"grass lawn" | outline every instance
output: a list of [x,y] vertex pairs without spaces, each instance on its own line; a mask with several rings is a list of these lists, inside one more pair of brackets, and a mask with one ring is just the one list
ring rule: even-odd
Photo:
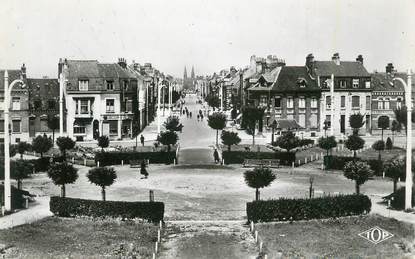
[[36,223],[19,226],[11,229],[0,230],[0,243],[10,248],[6,249],[6,257],[19,258],[76,258],[95,257],[93,258],[126,256],[133,251],[137,258],[151,258],[155,241],[157,236],[157,227],[151,224],[144,223],[107,221],[101,220],[94,221],[87,219],[74,219],[50,217]]
[[[260,236],[263,240],[266,253],[272,258],[288,257],[325,258],[400,258],[409,252],[414,253],[414,241],[415,235],[413,226],[401,222],[376,215],[371,216],[366,216],[337,219],[323,220],[325,221],[317,220],[293,223],[267,223],[257,224],[257,228]],[[358,236],[358,234],[376,226],[386,230],[395,236],[376,245]]]

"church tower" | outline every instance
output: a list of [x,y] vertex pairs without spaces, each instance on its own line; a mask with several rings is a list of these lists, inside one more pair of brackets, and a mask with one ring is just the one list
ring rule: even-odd
[[191,79],[194,80],[195,78],[194,68],[192,65],[191,75]]
[[184,68],[184,75],[183,79],[186,80],[187,78],[187,74],[186,65]]

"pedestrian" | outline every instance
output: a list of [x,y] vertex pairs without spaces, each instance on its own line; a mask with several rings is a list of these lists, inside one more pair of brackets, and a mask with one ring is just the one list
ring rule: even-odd
[[186,110],[186,114],[187,118],[189,118],[189,114],[188,110]]
[[216,165],[219,161],[219,154],[216,148],[215,148],[213,156],[214,156],[214,159]]
[[143,135],[144,134],[141,134],[140,141],[142,145],[143,147],[144,145],[144,143],[145,139]]
[[189,113],[190,117],[191,119],[192,117],[192,112]]
[[140,168],[140,174],[144,176],[142,177],[140,178],[142,179],[147,179],[149,174],[148,173],[146,167],[146,163],[144,159],[141,161]]
[[203,114],[200,115],[201,120],[202,122],[204,117]]
[[197,121],[199,121],[199,115],[197,115]]

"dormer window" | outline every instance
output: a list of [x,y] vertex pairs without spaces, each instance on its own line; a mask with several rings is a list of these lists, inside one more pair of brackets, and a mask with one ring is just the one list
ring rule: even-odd
[[300,88],[305,88],[307,84],[307,81],[303,78],[298,78],[297,80],[297,84],[298,84]]
[[347,86],[347,82],[344,80],[340,80],[339,83],[340,88],[346,88]]
[[88,80],[79,80],[79,90],[82,91],[88,91]]
[[353,79],[353,88],[359,88],[359,79]]
[[368,88],[370,88],[371,84],[370,81],[366,81],[365,83],[365,87]]
[[106,86],[107,90],[114,90],[114,81],[112,80],[106,80]]

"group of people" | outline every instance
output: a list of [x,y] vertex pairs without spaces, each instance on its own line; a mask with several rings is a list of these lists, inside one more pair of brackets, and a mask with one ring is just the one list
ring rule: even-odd
[[204,117],[202,110],[199,110],[199,112],[197,116],[197,120],[199,121],[203,121]]

